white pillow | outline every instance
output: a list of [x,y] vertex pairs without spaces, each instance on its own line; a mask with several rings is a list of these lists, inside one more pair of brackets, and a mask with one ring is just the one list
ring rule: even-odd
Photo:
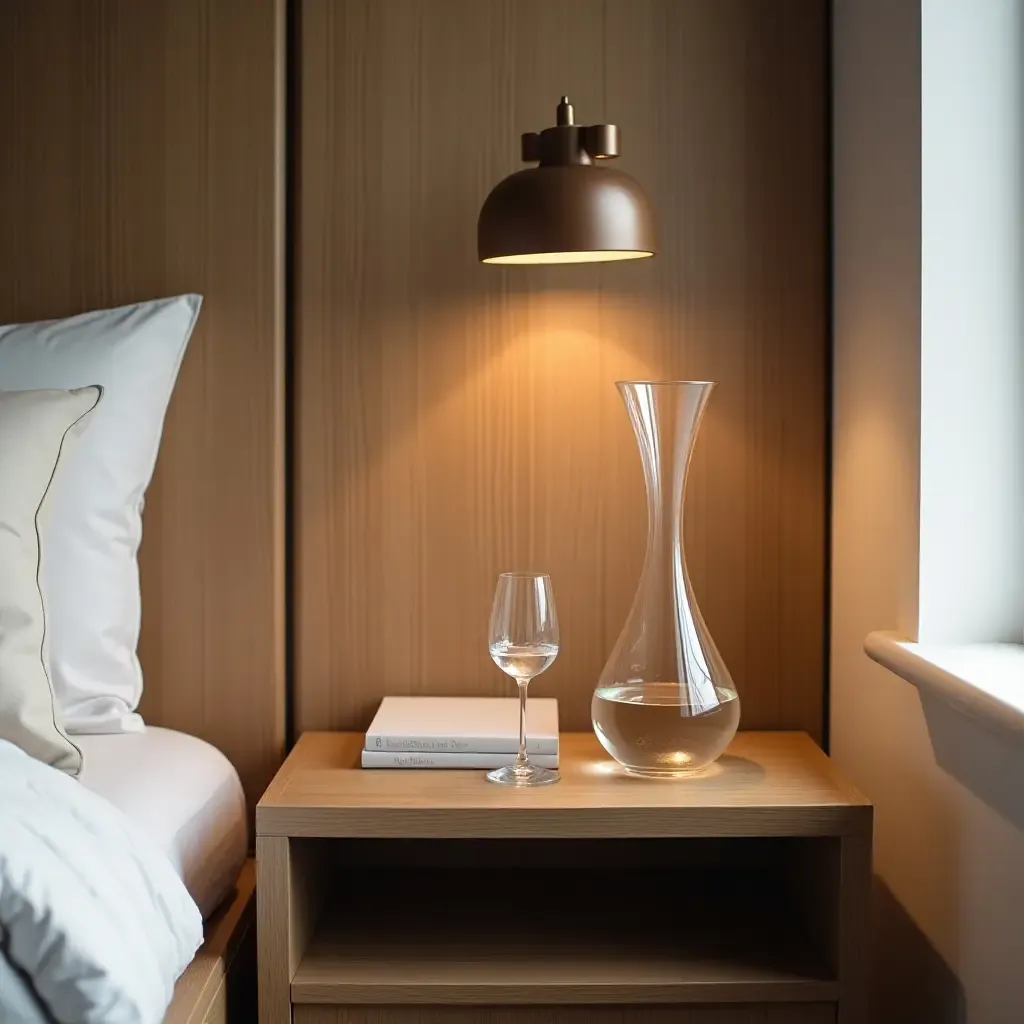
[[47,672],[47,618],[41,586],[41,568],[44,561],[40,533],[56,490],[55,481],[68,467],[69,451],[82,432],[100,398],[100,388],[92,387],[75,391],[51,390],[0,392],[0,739],[9,740],[33,757],[75,775],[81,768],[81,753],[65,735]]
[[135,713],[142,691],[142,672],[136,655],[142,610],[136,557],[142,536],[141,516],[144,494],[154,470],[167,406],[202,297],[186,295],[53,321],[0,327],[0,390],[80,387],[97,383],[104,389],[103,399],[53,498],[52,515],[43,539],[48,557],[43,583],[49,611],[51,665],[54,689],[70,733],[123,732],[142,729],[142,719]]

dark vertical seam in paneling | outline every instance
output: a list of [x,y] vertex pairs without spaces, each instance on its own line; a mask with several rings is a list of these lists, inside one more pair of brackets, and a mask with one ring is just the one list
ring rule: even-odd
[[834,392],[834,239],[833,196],[834,190],[833,99],[833,18],[832,3],[823,0],[824,8],[822,50],[827,101],[824,110],[824,141],[825,209],[824,214],[825,236],[824,271],[825,319],[824,428],[825,486],[824,503],[824,554],[822,699],[822,746],[826,753],[830,752],[831,678],[831,651],[833,495],[833,414]]
[[300,0],[286,0],[285,30],[284,177],[283,269],[284,335],[284,481],[284,646],[285,670],[284,693],[284,722],[286,750],[290,750],[295,741],[296,633],[295,599],[296,595],[296,467],[297,399],[296,376],[296,290],[300,117]]

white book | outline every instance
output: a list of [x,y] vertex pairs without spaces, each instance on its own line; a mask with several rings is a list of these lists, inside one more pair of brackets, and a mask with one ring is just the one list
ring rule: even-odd
[[[361,753],[362,768],[439,769],[493,769],[512,764],[516,755],[509,753],[483,753],[475,752],[453,753],[448,752],[430,753],[405,752],[364,749]],[[558,767],[558,754],[538,754],[529,756],[530,763],[541,767],[553,769]]]
[[[457,697],[406,697],[390,696],[384,698],[366,734],[364,749],[368,751],[434,753],[517,753],[519,738],[519,698]],[[558,711],[556,698],[529,698],[527,709],[528,734],[527,753],[538,754],[558,755]]]

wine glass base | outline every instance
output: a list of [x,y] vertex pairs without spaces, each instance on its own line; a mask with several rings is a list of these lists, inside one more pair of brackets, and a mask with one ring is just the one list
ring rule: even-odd
[[559,781],[559,772],[531,764],[520,766],[513,764],[492,771],[487,774],[487,780],[495,784],[523,787],[547,785]]

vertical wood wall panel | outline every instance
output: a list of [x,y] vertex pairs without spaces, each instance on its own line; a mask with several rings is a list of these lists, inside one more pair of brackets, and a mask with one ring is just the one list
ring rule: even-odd
[[239,768],[250,799],[258,797],[280,759],[284,742],[283,539],[283,132],[284,0],[34,0],[0,4],[0,293],[0,322],[45,318],[192,290],[205,294],[204,306],[169,411],[156,477],[147,497],[142,552],[144,701],[147,721],[198,734],[221,748]]
[[[644,494],[638,454],[613,381],[631,377],[719,380],[694,459],[687,530],[689,557],[701,607],[741,690],[745,728],[799,727],[821,735],[826,511],[826,4],[813,0],[366,0],[303,0],[301,10],[301,77],[296,364],[296,708],[298,728],[363,727],[384,693],[510,694],[511,688],[486,657],[486,626],[495,574],[504,569],[537,568],[551,572],[562,623],[563,652],[535,690],[560,697],[564,727],[588,728],[591,690],[628,611],[638,577],[645,534]],[[649,190],[658,218],[662,249],[655,260],[599,267],[499,268],[476,263],[474,221],[487,190],[518,165],[518,133],[549,125],[559,95],[569,93],[581,121],[621,125],[625,167]]]

